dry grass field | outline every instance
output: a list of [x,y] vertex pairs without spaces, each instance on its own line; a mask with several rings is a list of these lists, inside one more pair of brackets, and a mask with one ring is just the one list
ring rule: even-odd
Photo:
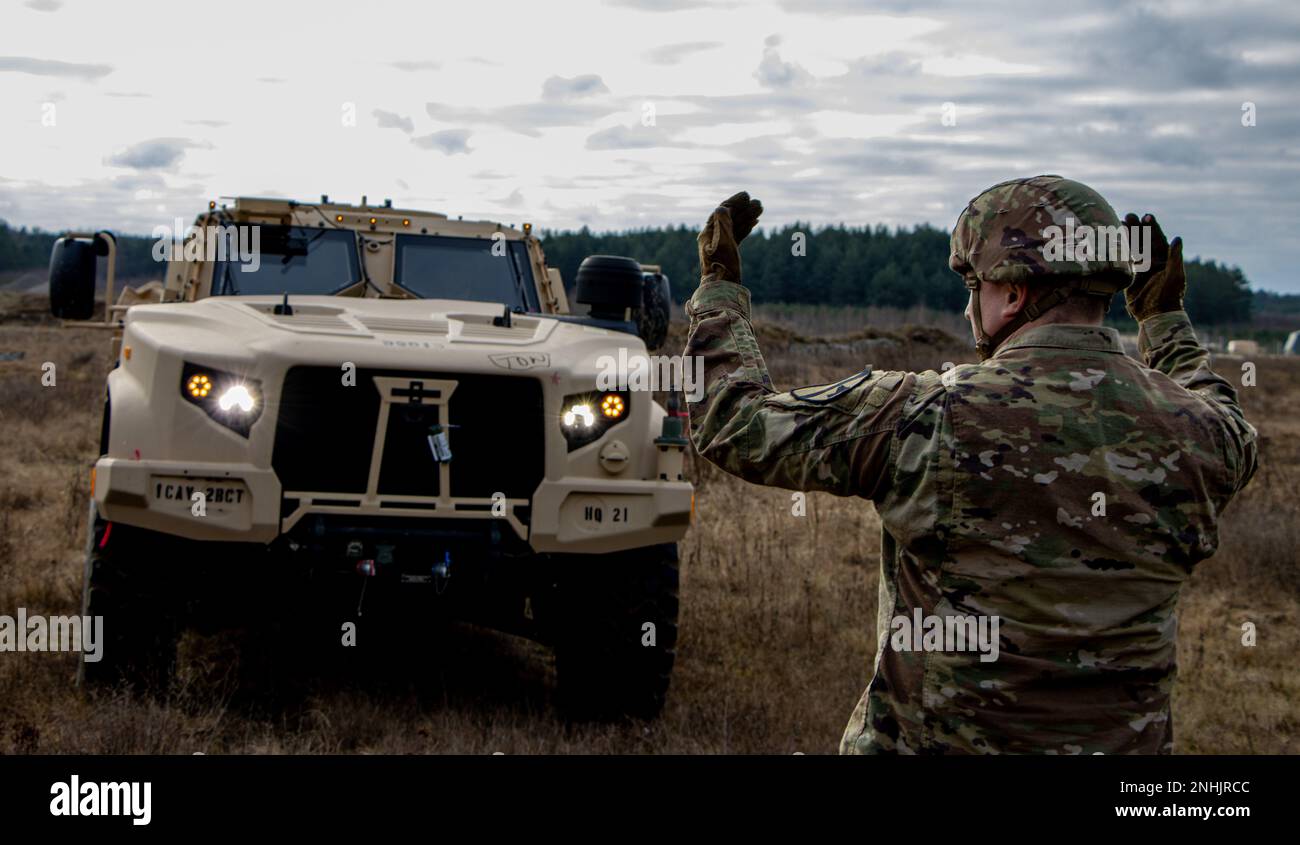
[[[682,614],[677,666],[665,713],[655,722],[570,727],[557,718],[552,701],[552,670],[547,651],[524,641],[467,626],[439,629],[401,645],[391,668],[365,675],[320,679],[300,699],[272,707],[241,696],[230,679],[240,643],[187,640],[181,677],[167,699],[140,701],[118,693],[86,699],[74,687],[77,654],[0,653],[0,753],[756,753],[834,753],[847,716],[869,678],[873,656],[879,523],[869,502],[813,494],[805,518],[791,516],[789,493],[747,485],[698,462],[690,468],[698,489],[697,522],[682,544]],[[1268,357],[1258,362],[1258,386],[1241,391],[1249,415],[1263,434],[1260,474],[1224,517],[1220,554],[1199,568],[1182,596],[1179,636],[1181,674],[1175,697],[1176,750],[1185,753],[1300,753],[1300,571],[1295,557],[1300,527],[1300,361]],[[44,317],[42,301],[0,293],[0,354],[22,352],[22,359],[0,362],[0,613],[78,613],[90,467],[95,452],[109,345],[105,332],[62,330]],[[921,369],[969,358],[968,345],[933,329],[888,329],[890,314],[872,315],[873,330],[830,312],[761,310],[764,350],[779,386],[836,379],[863,366]],[[57,364],[57,386],[41,386],[41,364]],[[1258,645],[1241,645],[1241,624],[1257,625]],[[1222,359],[1221,372],[1236,371],[1241,362]]]

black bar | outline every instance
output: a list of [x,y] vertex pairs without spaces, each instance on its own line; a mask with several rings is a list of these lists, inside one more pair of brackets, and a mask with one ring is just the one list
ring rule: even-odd
[[[1300,768],[1295,757],[1118,757],[852,758],[801,756],[735,757],[530,757],[505,754],[479,757],[372,756],[278,757],[216,756],[170,757],[0,757],[0,783],[7,830],[17,823],[50,830],[216,832],[337,830],[356,825],[442,837],[458,830],[492,833],[510,827],[547,839],[574,822],[609,821],[604,838],[617,842],[633,831],[645,835],[664,825],[664,836],[678,839],[690,828],[773,834],[772,823],[793,823],[807,835],[828,826],[855,828],[864,840],[890,828],[932,834],[998,835],[1015,829],[1025,835],[1096,829],[1179,835],[1191,829],[1228,837],[1255,823],[1286,830],[1296,818],[1294,788]],[[52,784],[70,782],[75,774],[84,790],[86,782],[150,782],[150,821],[138,827],[127,817],[52,816]],[[1118,807],[1175,807],[1243,808],[1250,815],[1120,817]],[[1226,792],[1197,792],[1196,783],[1230,784]],[[1122,784],[1163,786],[1160,792],[1122,791]],[[1182,791],[1168,792],[1171,781],[1182,785]]]

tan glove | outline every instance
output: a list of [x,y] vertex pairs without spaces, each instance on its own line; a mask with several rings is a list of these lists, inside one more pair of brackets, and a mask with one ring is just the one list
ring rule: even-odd
[[742,191],[725,200],[710,216],[697,239],[702,277],[709,277],[739,283],[741,279],[741,265],[739,244],[753,229],[763,209],[758,199],[751,199],[747,192]]
[[1127,309],[1132,316],[1140,322],[1158,314],[1184,310],[1183,300],[1186,290],[1186,279],[1183,261],[1183,245],[1180,237],[1175,237],[1171,245],[1152,214],[1144,215],[1140,222],[1136,214],[1128,213],[1123,221],[1129,230],[1129,243],[1134,245],[1140,226],[1151,227],[1151,264],[1147,270],[1136,274],[1133,282],[1125,291]]

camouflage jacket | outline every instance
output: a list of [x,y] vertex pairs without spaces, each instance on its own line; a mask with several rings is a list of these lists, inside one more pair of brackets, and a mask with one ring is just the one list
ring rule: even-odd
[[[1175,676],[1176,599],[1194,564],[1216,551],[1218,514],[1256,469],[1256,432],[1243,417],[1231,385],[1213,372],[1184,311],[1155,316],[1141,325],[1140,345],[1147,367],[1123,353],[1113,328],[1061,324],[1032,327],[1008,341],[986,362],[918,373],[862,371],[834,384],[776,392],[749,323],[749,291],[728,281],[705,281],[686,306],[692,323],[685,353],[704,357],[705,396],[690,406],[692,437],[699,454],[728,472],[755,483],[872,499],[882,520],[883,538],[874,676],[848,722],[841,753],[1162,753],[1172,749],[1170,696]],[[993,633],[994,647],[972,652],[980,618]]]

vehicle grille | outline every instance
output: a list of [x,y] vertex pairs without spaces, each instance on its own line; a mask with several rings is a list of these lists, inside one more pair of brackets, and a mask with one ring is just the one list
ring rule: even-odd
[[[439,472],[426,440],[432,424],[451,424],[450,496],[488,498],[498,491],[510,498],[530,498],[544,474],[544,420],[541,383],[532,378],[400,370],[358,369],[355,386],[343,386],[340,368],[298,366],[287,372],[281,395],[272,464],[286,492],[326,492],[355,495],[365,493],[382,399],[372,380],[380,376],[418,381],[439,379],[457,382],[447,406],[395,402],[390,410],[378,484],[379,494],[439,496]],[[448,419],[438,418],[444,409]]]

